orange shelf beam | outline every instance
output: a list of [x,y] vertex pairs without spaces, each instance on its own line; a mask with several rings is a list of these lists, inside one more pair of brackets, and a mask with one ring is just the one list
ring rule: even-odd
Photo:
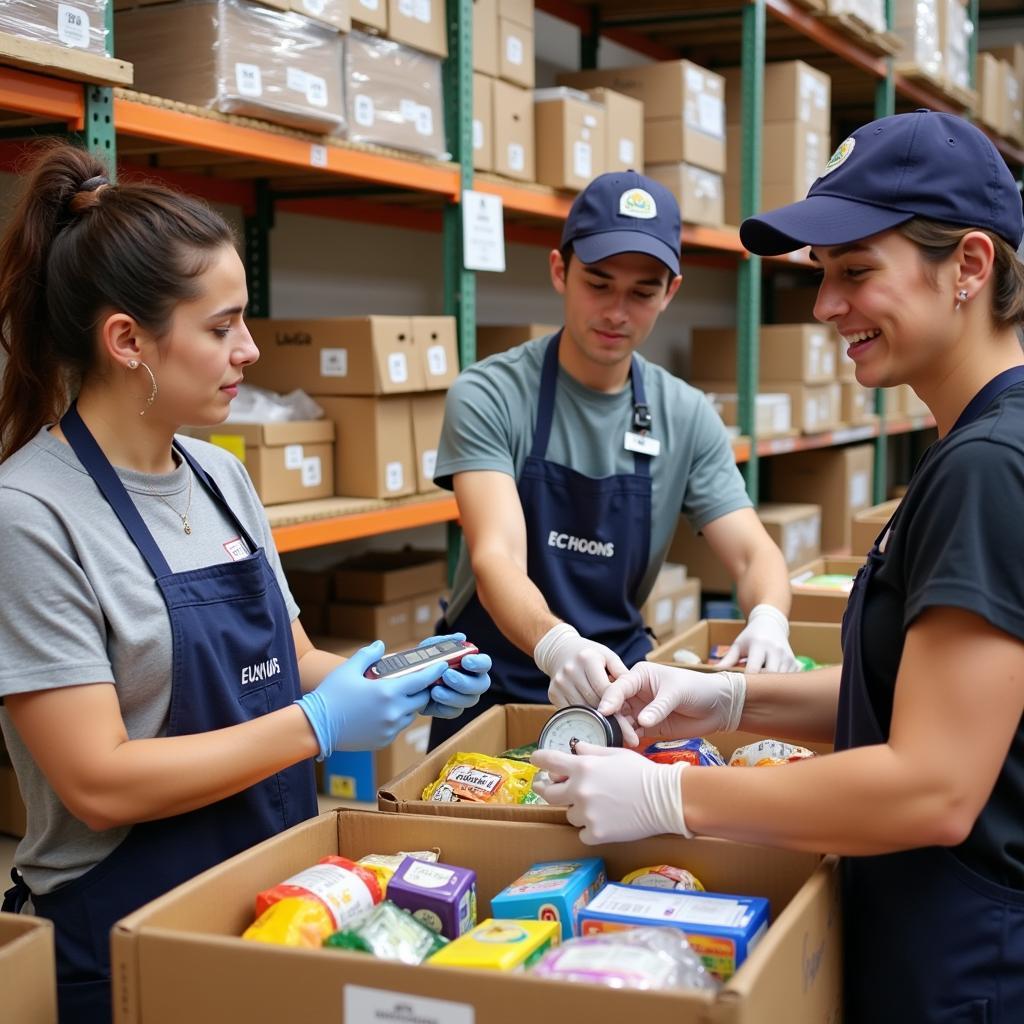
[[85,125],[84,102],[84,88],[80,83],[50,78],[11,68],[0,68],[0,109],[36,116],[52,118],[65,123],[70,131],[81,131]]
[[149,104],[122,97],[114,97],[114,122],[119,133],[234,155],[243,158],[279,164],[392,185],[405,189],[436,193],[454,201],[459,196],[459,176],[457,166],[446,167],[429,164],[277,134]]
[[277,527],[272,530],[278,552],[284,552],[368,537],[383,533],[452,521],[459,516],[454,496],[442,499],[399,505],[395,507]]
[[886,67],[884,59],[868,53],[856,44],[789,0],[766,0],[767,11],[789,26],[820,46],[855,66],[880,78],[885,77]]
[[512,181],[504,182],[474,179],[473,190],[499,196],[505,209],[563,221],[567,217],[573,198],[558,194],[537,191],[527,188],[522,188]]

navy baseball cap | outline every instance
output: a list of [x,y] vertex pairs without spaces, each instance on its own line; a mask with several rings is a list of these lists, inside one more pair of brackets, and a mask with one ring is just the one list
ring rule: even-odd
[[564,225],[560,248],[572,243],[575,255],[586,265],[623,253],[634,252],[650,255],[666,265],[674,276],[679,275],[679,257],[681,237],[681,218],[679,206],[673,194],[663,185],[634,171],[604,173],[593,179],[574,201]]
[[779,255],[806,246],[831,246],[852,243],[920,217],[959,226],[987,229],[1017,249],[1024,235],[1024,217],[1021,195],[1010,171],[990,139],[972,124],[955,115],[923,109],[881,118],[858,129],[839,146],[804,200],[746,219],[740,227],[740,240],[749,251],[762,255]]

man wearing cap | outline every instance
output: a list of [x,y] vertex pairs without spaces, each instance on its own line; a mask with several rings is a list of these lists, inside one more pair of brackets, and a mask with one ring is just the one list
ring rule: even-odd
[[[528,342],[468,367],[450,390],[434,480],[456,493],[465,538],[443,629],[463,632],[494,657],[493,686],[475,712],[497,703],[524,702],[597,705],[608,682],[645,657],[652,645],[639,611],[660,569],[682,511],[734,577],[749,622],[724,662],[729,666],[746,656],[749,670],[785,671],[796,667],[788,641],[789,584],[784,560],[750,506],[723,424],[702,394],[636,353],[679,288],[680,213],[675,198],[661,185],[632,171],[600,175],[576,198],[565,225],[560,248],[549,253],[551,282],[564,301],[564,326],[557,334]],[[435,721],[431,734],[432,747],[454,731]]]

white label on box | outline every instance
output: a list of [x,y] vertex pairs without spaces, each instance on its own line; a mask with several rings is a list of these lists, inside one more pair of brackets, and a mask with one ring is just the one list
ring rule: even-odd
[[698,116],[698,129],[716,138],[724,138],[724,104],[721,98],[702,92],[698,98],[697,104]]
[[618,145],[618,158],[620,162],[630,166],[634,163],[635,157],[635,146],[633,140],[628,138],[620,138]]
[[794,523],[783,526],[783,543],[782,548],[787,565],[794,565],[801,548],[801,540],[799,528],[800,523]]
[[401,16],[412,19],[415,15],[415,0],[398,0],[398,10]]
[[401,462],[391,462],[386,464],[384,476],[385,482],[385,489],[390,492],[394,492],[403,489],[404,485],[404,474],[403,467]]
[[85,11],[67,4],[59,3],[58,8],[58,20],[57,24],[58,38],[63,44],[74,47],[88,49],[90,41],[90,23],[88,15]]
[[347,348],[323,348],[320,353],[320,375],[326,377],[347,377]]
[[587,128],[597,128],[597,120],[595,116],[586,113],[583,118],[583,125]]
[[387,362],[388,368],[388,376],[392,383],[401,384],[408,382],[408,362],[404,352],[397,352],[389,354]]
[[359,0],[360,5],[367,9],[375,12],[379,10],[380,6],[379,0]]
[[326,0],[303,0],[303,6],[306,11],[315,16],[322,16],[324,12]]
[[654,621],[653,626],[658,627],[664,625],[673,621],[673,602],[671,597],[667,597],[659,600],[655,603],[654,612]]
[[674,621],[678,624],[689,621],[696,621],[700,618],[697,613],[696,600],[693,596],[688,596],[677,600],[675,607],[674,617]]
[[424,479],[428,481],[432,481],[436,470],[437,454],[437,448],[429,449],[423,452],[421,462],[421,469]]
[[417,133],[426,136],[431,136],[434,130],[433,123],[432,110],[430,106],[426,105],[419,105],[417,111],[415,119],[415,125]]
[[473,146],[474,150],[481,150],[484,146],[484,130],[482,120],[474,118],[472,122],[472,132]]
[[522,145],[515,143],[509,143],[507,149],[507,162],[510,169],[517,172],[522,172],[525,167],[525,151]]
[[694,67],[687,67],[685,74],[685,87],[688,92],[699,93],[703,91],[704,85],[704,75],[700,70]]
[[374,113],[374,103],[372,97],[364,94],[356,95],[354,106],[354,118],[357,124],[365,127],[369,127],[373,126],[375,118]]
[[427,603],[414,606],[414,622],[418,625],[423,625],[430,622],[433,617],[431,604]]
[[327,84],[325,78],[312,74],[307,74],[306,88],[305,92],[307,101],[310,105],[322,108],[327,106],[328,101]]
[[465,189],[462,196],[463,264],[466,269],[480,271],[501,272],[505,271],[505,253],[503,219],[503,205],[500,197]]
[[575,142],[573,145],[573,172],[576,177],[582,178],[588,180],[592,177],[592,149],[590,144],[586,142]]
[[827,159],[825,141],[824,136],[816,132],[808,131],[805,136],[806,147],[805,151],[804,182],[805,187],[808,191],[815,181],[820,176]]
[[588,910],[637,918],[655,919],[664,924],[682,921],[692,924],[710,924],[728,927],[742,927],[750,914],[749,908],[738,900],[690,896],[678,891],[663,891],[612,884],[603,889],[588,906]]
[[432,5],[431,0],[415,0],[414,7],[414,18],[424,24],[429,24],[432,19]]
[[311,456],[303,459],[301,466],[301,481],[303,487],[311,488],[320,486],[323,478],[321,460],[319,456]]
[[518,66],[524,64],[524,48],[522,40],[513,34],[506,37],[506,58],[509,63]]
[[304,70],[289,66],[286,70],[286,84],[288,89],[294,91],[305,94],[307,87],[307,74]]
[[869,474],[865,472],[858,472],[851,475],[850,484],[850,510],[855,511],[870,505],[870,489]]
[[402,98],[399,103],[399,114],[403,121],[410,122],[414,122],[417,116],[419,105],[417,101],[409,98]]
[[446,375],[448,371],[447,357],[446,348],[442,345],[430,345],[427,350],[427,363],[428,373],[433,376],[442,376]]
[[369,988],[349,984],[344,986],[344,1020],[351,1022],[392,1022],[400,1024],[475,1024],[475,1011],[471,1005],[396,992]]
[[327,167],[328,163],[328,155],[326,146],[319,144],[312,144],[310,151],[310,162],[311,166],[320,167]]
[[303,446],[300,444],[291,444],[285,446],[284,455],[284,460],[285,468],[289,470],[301,469],[304,456]]
[[813,395],[810,395],[805,398],[804,409],[804,421],[803,428],[804,432],[813,432],[817,430],[822,416],[819,406],[819,398]]
[[235,68],[237,90],[242,96],[257,97],[262,96],[261,70],[257,65],[237,62]]
[[450,870],[436,864],[414,861],[404,873],[403,879],[412,885],[426,889],[436,889],[450,884],[455,879],[455,874]]

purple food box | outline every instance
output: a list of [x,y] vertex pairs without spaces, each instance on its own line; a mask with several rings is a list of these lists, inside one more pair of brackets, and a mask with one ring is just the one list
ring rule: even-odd
[[428,927],[449,939],[455,939],[475,927],[477,917],[476,874],[473,870],[447,864],[423,862],[406,856],[387,885],[386,898],[407,911]]

